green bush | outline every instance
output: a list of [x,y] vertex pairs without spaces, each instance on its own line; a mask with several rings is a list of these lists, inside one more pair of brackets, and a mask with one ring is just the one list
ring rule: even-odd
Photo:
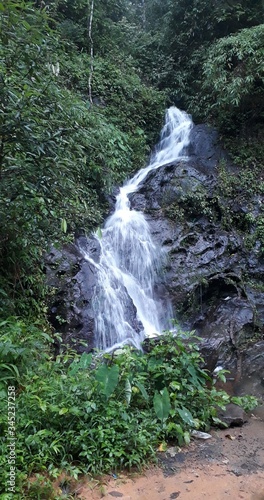
[[[216,421],[216,406],[222,406],[230,400],[226,393],[216,391],[207,373],[200,368],[201,358],[194,339],[186,334],[176,338],[168,333],[161,337],[157,345],[153,344],[149,353],[145,354],[126,347],[119,356],[111,355],[96,356],[84,353],[80,356],[70,351],[53,359],[48,347],[51,339],[35,327],[28,327],[19,320],[13,318],[1,326],[3,330],[0,347],[1,377],[1,414],[0,421],[1,435],[6,436],[7,429],[6,402],[8,384],[16,387],[16,411],[18,416],[16,424],[16,441],[17,463],[20,481],[19,489],[25,478],[34,473],[47,471],[51,478],[57,476],[59,470],[63,469],[76,476],[83,471],[95,474],[121,468],[140,467],[149,460],[153,460],[159,443],[165,440],[175,439],[179,444],[190,442],[190,429],[206,429]],[[7,442],[5,437],[1,445],[2,466],[5,464]]]

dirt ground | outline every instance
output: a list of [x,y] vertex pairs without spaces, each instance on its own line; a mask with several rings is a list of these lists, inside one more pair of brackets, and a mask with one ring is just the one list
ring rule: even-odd
[[167,452],[159,453],[159,466],[147,469],[141,474],[120,474],[116,477],[112,475],[106,476],[99,481],[78,483],[78,500],[98,500],[102,498],[109,500],[116,498],[124,500],[171,500],[179,498],[179,500],[228,500],[264,500],[264,419],[262,414],[251,415],[245,426],[222,430],[211,430],[211,439],[205,440],[193,439],[188,447],[178,450],[169,448]]

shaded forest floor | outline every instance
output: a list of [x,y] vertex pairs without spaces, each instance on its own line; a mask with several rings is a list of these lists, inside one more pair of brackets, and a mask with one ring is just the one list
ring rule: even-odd
[[174,456],[172,448],[164,453],[159,453],[159,466],[148,469],[141,474],[121,474],[116,477],[109,475],[96,482],[91,483],[85,481],[77,486],[76,491],[80,500],[92,500],[122,498],[122,500],[171,500],[179,498],[179,500],[203,500],[207,499],[222,500],[227,499],[264,500],[264,419],[262,408],[260,412],[256,412],[243,427],[211,431],[212,438],[206,441],[198,440],[193,440],[189,446],[178,451]]

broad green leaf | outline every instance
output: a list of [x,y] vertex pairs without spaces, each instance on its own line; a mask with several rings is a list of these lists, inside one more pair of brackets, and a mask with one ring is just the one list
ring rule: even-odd
[[99,367],[95,374],[95,377],[98,382],[100,382],[101,387],[101,391],[106,397],[108,399],[114,391],[118,383],[119,375],[119,367],[116,365],[109,367],[108,366],[104,364]]
[[178,408],[177,410],[182,420],[191,427],[196,427],[196,423],[192,415],[189,410],[188,411],[185,407],[181,407],[183,408],[181,409]]
[[47,405],[45,401],[40,402],[40,406],[39,404],[41,410],[44,412],[46,411],[47,407]]
[[172,390],[175,391],[179,391],[181,388],[181,386],[179,382],[173,381],[169,384],[169,385]]
[[79,363],[81,369],[85,369],[89,367],[91,365],[92,359],[92,353],[87,354],[89,353],[84,352],[81,356]]
[[168,418],[171,407],[169,394],[167,388],[164,388],[161,392],[161,393],[156,392],[154,396],[153,405],[154,403],[154,409],[157,416],[162,422]]

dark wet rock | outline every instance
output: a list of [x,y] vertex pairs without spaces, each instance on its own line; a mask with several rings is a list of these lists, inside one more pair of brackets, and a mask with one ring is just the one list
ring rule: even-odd
[[218,414],[218,418],[225,424],[229,427],[237,427],[241,426],[245,423],[247,422],[248,418],[245,413],[243,409],[239,406],[233,403],[231,403],[227,405],[225,410],[223,410],[219,409]]
[[[53,247],[47,256],[45,260],[47,283],[53,290],[51,297],[49,311],[49,319],[55,330],[61,334],[63,344],[75,345],[80,352],[87,349],[82,343],[86,343],[89,351],[94,345],[94,316],[91,305],[94,288],[96,284],[96,270],[94,266],[86,260],[77,245],[71,244],[66,246],[60,251]],[[86,243],[96,251],[93,241]]]
[[146,353],[152,352],[151,351],[152,349],[159,344],[160,340],[160,336],[156,336],[158,337],[149,338],[145,338],[142,344],[143,351]]
[[264,340],[256,342],[252,345],[247,346],[247,350],[244,353],[243,369],[245,374],[249,376],[256,375],[254,374],[259,374],[261,383],[264,387],[264,373],[263,369],[264,365]]
[[80,250],[81,254],[85,253],[91,257],[96,263],[99,262],[100,256],[100,246],[99,242],[95,237],[91,237],[88,239],[85,234],[78,236],[75,241],[76,247]]
[[[249,251],[245,244],[243,224],[247,224],[245,217],[249,211],[257,217],[264,201],[253,195],[251,200],[234,200],[225,196],[219,186],[219,170],[224,159],[226,166],[226,171],[238,175],[227,154],[220,146],[216,131],[205,125],[193,127],[189,149],[189,159],[167,164],[149,173],[137,192],[130,196],[132,209],[143,211],[148,222],[154,239],[162,248],[164,263],[155,292],[164,305],[169,297],[174,307],[174,315],[183,329],[195,330],[201,338],[200,349],[206,365],[211,372],[219,365],[239,373],[241,377],[258,372],[259,381],[264,371],[264,260],[261,256],[259,242]],[[56,289],[50,311],[50,318],[57,331],[62,332],[64,340],[74,337],[88,341],[90,346],[94,346],[94,319],[91,307],[91,299],[96,282],[96,269],[82,256],[85,250],[97,263],[100,255],[100,246],[95,238],[86,239],[85,234],[80,230],[76,237],[76,245],[66,247],[62,252],[53,249],[46,261],[48,283]],[[231,224],[228,230],[223,222],[228,210],[237,217],[237,225]],[[127,314],[135,318],[135,307],[130,303]],[[113,210],[114,196],[110,204]]]
[[[204,125],[193,127],[189,149],[190,158],[167,165],[149,173],[137,192],[131,195],[130,199],[133,208],[144,212],[151,229],[154,240],[161,245],[167,256],[163,277],[166,290],[173,304],[175,315],[183,329],[195,330],[202,339],[200,348],[207,367],[212,372],[215,366],[220,364],[235,371],[239,370],[242,376],[246,373],[254,358],[253,349],[244,350],[248,343],[263,339],[264,309],[264,291],[258,291],[264,280],[264,262],[259,253],[257,246],[253,251],[249,251],[244,245],[244,233],[239,226],[226,230],[221,222],[227,209],[238,215],[249,213],[248,204],[244,201],[240,203],[225,199],[219,188],[219,164],[225,159],[227,171],[234,173],[235,167],[231,163],[226,152],[220,147],[216,131]],[[251,211],[258,213],[261,200],[250,200]],[[264,369],[263,357],[258,355],[258,369],[260,363]]]
[[194,127],[191,131],[190,137],[190,141],[189,154],[194,156],[200,158],[203,166],[208,168],[214,169],[218,165],[219,161],[224,159],[228,159],[228,155],[219,144],[218,134],[216,130],[212,128],[205,124],[201,124]]
[[[95,314],[92,303],[95,292],[96,294],[97,276],[96,264],[99,260],[100,256],[100,245],[97,239],[93,237],[88,239],[82,234],[76,236],[75,244],[66,245],[60,250],[53,247],[46,256],[45,263],[46,280],[47,284],[52,290],[48,315],[50,323],[54,328],[62,337],[62,344],[74,347],[78,352],[89,351],[93,350],[96,346],[95,331]],[[131,299],[128,295],[124,313],[125,321],[129,321],[133,329],[138,333],[142,331],[142,325],[137,318],[136,309]],[[93,260],[88,260],[85,256],[86,255]]]

